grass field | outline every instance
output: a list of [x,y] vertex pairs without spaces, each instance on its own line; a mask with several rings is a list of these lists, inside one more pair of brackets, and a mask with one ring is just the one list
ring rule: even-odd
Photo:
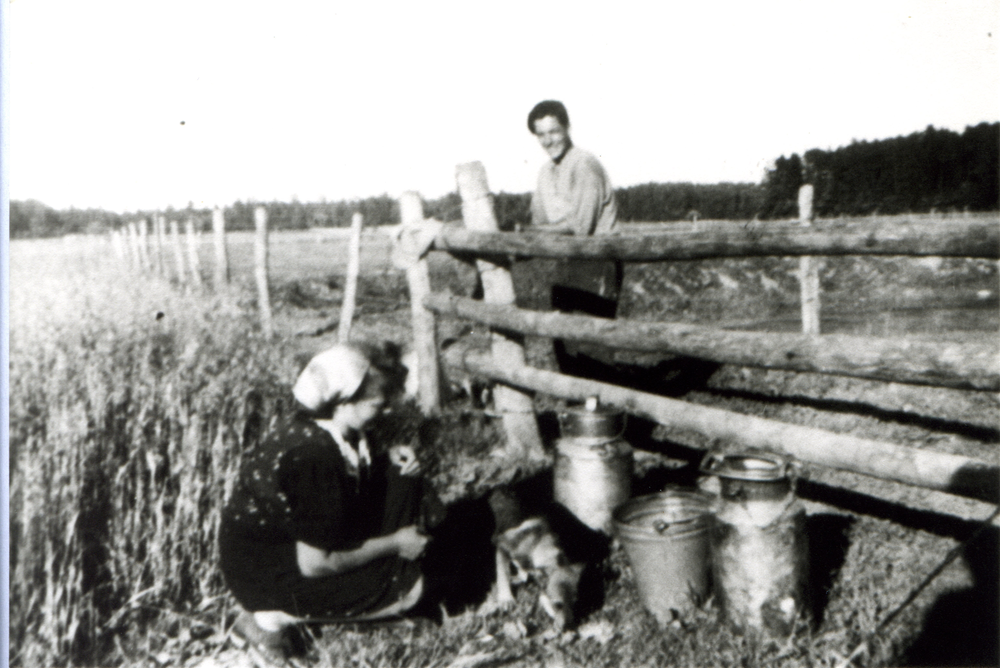
[[[223,636],[234,610],[215,566],[218,510],[238,464],[245,398],[252,389],[262,394],[269,415],[280,415],[303,357],[331,342],[341,294],[343,243],[311,236],[274,234],[271,252],[278,339],[265,342],[256,321],[249,269],[250,236],[233,235],[231,250],[236,288],[230,299],[185,292],[163,280],[137,277],[117,266],[108,246],[52,240],[11,244],[11,665],[245,665]],[[458,613],[438,625],[423,620],[392,627],[326,627],[314,643],[320,666],[455,666],[834,665],[861,640],[990,509],[983,504],[830,470],[813,469],[799,489],[808,508],[818,622],[782,642],[755,644],[727,629],[713,603],[664,630],[639,605],[627,558],[616,550],[605,568],[603,605],[588,614],[574,633],[552,634],[529,589],[521,593],[515,611],[489,614]],[[876,383],[714,366],[668,363],[662,371],[665,392],[693,401],[792,422],[997,461],[997,397],[979,393],[927,390],[926,403],[937,414],[921,417],[892,402],[895,390]],[[830,261],[823,273],[825,314],[843,312],[869,333],[934,333],[962,329],[970,337],[996,336],[996,262]],[[967,551],[876,641],[860,665],[964,665],[996,662],[997,543],[995,531]],[[764,327],[788,317],[798,293],[790,262],[683,263],[659,272],[646,265],[629,269],[623,317],[709,321],[724,314],[736,326]],[[511,473],[485,455],[500,437],[493,419],[456,400],[425,447],[439,462],[434,481],[453,498],[475,496]],[[385,243],[368,243],[355,334],[407,340],[409,315],[404,282],[388,267]],[[634,444],[679,465],[650,470],[635,483],[643,491],[691,478],[689,463],[706,444],[698,435],[657,428]],[[470,292],[470,275],[459,265],[436,259],[434,282]],[[536,364],[547,365],[544,345],[535,345]],[[906,319],[893,314],[920,307],[921,315]],[[543,418],[554,402],[539,397]],[[939,297],[929,305],[918,300],[929,293]]]

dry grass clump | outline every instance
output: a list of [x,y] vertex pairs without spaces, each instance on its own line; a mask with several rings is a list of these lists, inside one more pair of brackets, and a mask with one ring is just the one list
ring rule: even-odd
[[273,409],[293,372],[290,355],[279,345],[264,341],[251,318],[220,300],[178,293],[167,282],[119,272],[104,255],[50,242],[12,246],[10,453],[11,457],[10,664],[15,665],[91,664],[128,653],[128,632],[167,609],[194,610],[210,603],[222,590],[215,559],[218,510],[239,459],[239,444],[247,394],[256,389]]

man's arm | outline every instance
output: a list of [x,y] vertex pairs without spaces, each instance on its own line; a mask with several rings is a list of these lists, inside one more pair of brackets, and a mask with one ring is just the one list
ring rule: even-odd
[[574,234],[581,236],[588,236],[593,234],[602,213],[608,187],[605,175],[599,163],[592,159],[582,161],[576,166],[571,183],[571,197],[574,207],[566,219],[566,225],[572,229]]

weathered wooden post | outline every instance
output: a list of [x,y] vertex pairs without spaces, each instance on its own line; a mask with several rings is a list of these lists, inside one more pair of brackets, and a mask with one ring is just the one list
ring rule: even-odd
[[155,272],[162,277],[166,275],[164,256],[165,221],[162,215],[154,215],[155,245]]
[[363,217],[360,212],[355,212],[352,217],[351,232],[348,250],[348,260],[340,319],[338,329],[338,341],[344,343],[348,342],[355,308],[358,277],[360,269],[360,246]]
[[171,243],[174,257],[177,277],[179,283],[183,285],[187,283],[187,268],[186,259],[183,250],[178,221],[172,219],[169,223]]
[[190,218],[185,221],[185,228],[187,240],[188,262],[192,278],[193,284],[196,288],[200,288],[202,284],[198,252],[199,240],[195,227],[193,219]]
[[229,281],[229,268],[225,234],[225,217],[222,209],[214,207],[212,217],[215,261],[214,268],[213,288],[217,293],[226,289]]
[[122,236],[120,230],[112,230],[110,234],[110,239],[112,247],[119,261],[120,265],[127,266],[128,262]]
[[[439,412],[441,402],[439,362],[437,352],[435,315],[423,306],[424,298],[431,292],[428,262],[426,256],[420,257],[418,251],[406,255],[406,272],[410,295],[414,343],[414,350],[417,356],[418,401],[423,414],[435,414]],[[403,194],[400,200],[400,211],[402,227],[399,243],[405,247],[416,244],[407,235],[419,235],[419,226],[424,220],[422,201],[418,193],[410,191]]]
[[135,222],[130,222],[126,228],[126,238],[130,265],[133,270],[141,270],[141,260],[138,247],[138,237],[137,226]]
[[149,233],[149,222],[145,219],[141,219],[138,223],[138,248],[140,259],[140,264],[143,271],[147,272],[151,271],[152,267],[150,260],[149,253],[148,239]]
[[[801,256],[800,261],[800,291],[802,330],[804,334],[820,335],[819,259],[811,256]],[[813,220],[813,199],[814,187],[810,184],[805,184],[799,188],[798,198],[799,220],[801,225],[810,226]]]
[[255,242],[255,276],[258,292],[258,304],[263,332],[266,338],[273,338],[274,334],[271,307],[269,298],[268,275],[268,218],[266,208],[262,206],[256,206],[254,213],[256,231]]
[[[496,409],[501,412],[508,441],[508,451],[512,456],[541,460],[545,455],[535,416],[532,397],[526,393],[508,386],[498,385],[493,392]],[[462,211],[466,227],[472,231],[498,232],[499,228],[489,191],[484,167],[480,161],[458,165],[456,171],[458,190],[462,200]],[[501,304],[515,304],[515,294],[510,271],[500,258],[490,260],[478,259],[477,266],[484,290],[484,301]],[[520,368],[525,366],[524,343],[493,330],[491,337],[491,351],[494,362],[504,367]]]

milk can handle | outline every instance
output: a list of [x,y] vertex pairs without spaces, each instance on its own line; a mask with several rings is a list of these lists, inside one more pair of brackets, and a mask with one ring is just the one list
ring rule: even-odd
[[707,475],[718,475],[718,465],[722,462],[722,458],[718,456],[718,454],[709,452],[703,459],[699,467],[700,472]]
[[669,522],[662,519],[658,520],[653,523],[653,528],[657,533],[662,534],[672,526],[680,524],[686,524],[694,522],[698,518],[692,517],[691,518],[681,519],[674,522]]
[[786,462],[785,469],[785,473],[786,477],[789,481],[790,488],[794,493],[797,489],[797,484],[799,479],[808,475],[808,470],[799,462],[794,460]]

